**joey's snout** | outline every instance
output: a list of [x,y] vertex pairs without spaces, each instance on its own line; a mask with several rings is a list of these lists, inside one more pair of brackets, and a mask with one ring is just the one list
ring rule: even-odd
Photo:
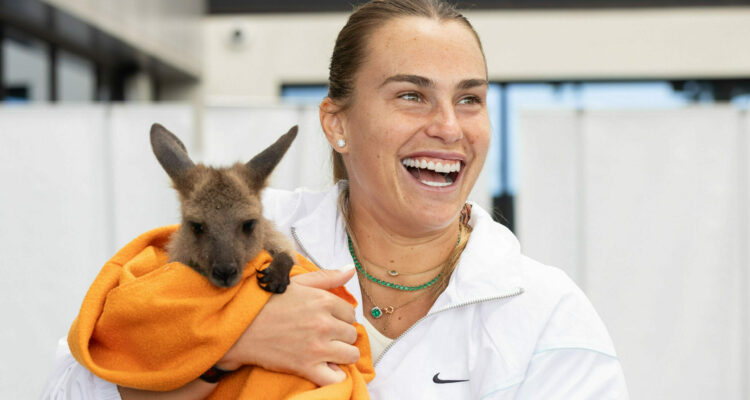
[[210,274],[210,278],[215,285],[222,287],[233,287],[239,280],[239,269],[236,263],[218,263],[213,265]]

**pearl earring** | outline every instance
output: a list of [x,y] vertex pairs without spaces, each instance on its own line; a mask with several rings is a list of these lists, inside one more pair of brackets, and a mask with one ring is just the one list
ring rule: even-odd
[[337,146],[341,148],[345,147],[346,145],[346,141],[343,139],[339,139],[337,142]]

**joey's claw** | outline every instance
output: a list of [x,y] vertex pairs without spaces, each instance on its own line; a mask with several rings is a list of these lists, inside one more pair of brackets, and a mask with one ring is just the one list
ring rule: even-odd
[[257,276],[257,280],[262,283],[268,283],[271,278],[271,275],[267,274],[267,269],[265,270],[256,270]]
[[288,273],[285,275],[277,269],[273,269],[269,267],[265,270],[259,272],[258,280],[260,288],[272,293],[283,293],[290,282]]
[[263,270],[257,271],[257,279],[260,287],[265,290],[272,293],[283,293],[290,282],[289,273],[293,264],[291,257],[283,253],[281,253],[276,255],[276,256],[269,266]]

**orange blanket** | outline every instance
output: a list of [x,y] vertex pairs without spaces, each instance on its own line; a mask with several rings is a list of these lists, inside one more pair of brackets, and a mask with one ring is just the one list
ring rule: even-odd
[[[256,268],[261,269],[270,263],[270,254],[263,252],[246,266],[242,281],[233,288],[218,288],[209,283],[207,279],[181,263],[169,262],[164,247],[177,226],[154,229],[140,236],[127,245],[105,264],[86,295],[79,314],[69,332],[68,343],[75,358],[99,377],[124,386],[156,391],[172,390],[194,380],[218,361],[241,335],[271,295],[259,287],[255,275]],[[363,327],[355,323],[358,333],[357,344],[363,357],[355,364],[341,366],[348,376],[343,382],[319,388],[310,381],[291,375],[272,372],[258,367],[245,366],[222,380],[209,398],[214,399],[368,399],[366,384],[374,377],[368,339]],[[318,269],[306,259],[292,269],[292,276]],[[331,291],[355,305],[353,297],[341,287]]]

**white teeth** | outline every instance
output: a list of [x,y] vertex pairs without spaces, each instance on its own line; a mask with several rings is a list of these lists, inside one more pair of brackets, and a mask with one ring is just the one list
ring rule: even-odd
[[456,172],[460,171],[461,167],[461,162],[459,161],[452,162],[446,161],[445,163],[430,161],[424,159],[420,160],[410,158],[406,158],[402,160],[402,164],[408,167],[426,169],[432,170],[439,173],[447,173]]
[[448,186],[452,184],[452,182],[434,182],[430,181],[420,180],[420,182],[426,185],[434,187],[443,187]]

